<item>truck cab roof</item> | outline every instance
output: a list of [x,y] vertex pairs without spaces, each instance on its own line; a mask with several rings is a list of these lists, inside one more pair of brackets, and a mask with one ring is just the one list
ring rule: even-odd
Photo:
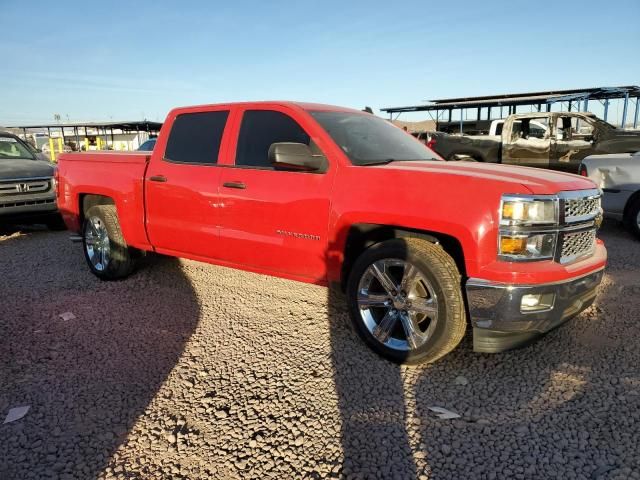
[[227,102],[216,104],[207,104],[178,107],[172,110],[173,111],[200,109],[207,107],[233,106],[238,107],[252,107],[272,105],[277,105],[298,108],[308,111],[335,111],[340,112],[367,113],[360,110],[338,106],[326,104],[281,100],[274,100],[272,101],[257,101],[235,102]]

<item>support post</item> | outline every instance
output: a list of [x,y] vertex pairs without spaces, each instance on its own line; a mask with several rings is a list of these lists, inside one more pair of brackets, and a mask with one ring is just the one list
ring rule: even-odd
[[55,162],[55,155],[54,144],[53,140],[49,135],[49,144],[50,158],[51,162]]
[[607,121],[608,113],[609,101],[608,97],[604,102],[604,121]]
[[464,109],[461,109],[460,112],[460,121],[459,126],[461,135],[463,132],[463,119]]
[[640,97],[636,97],[636,105],[634,119],[633,128],[636,129],[638,125],[639,114],[640,102]]
[[586,98],[584,99],[583,110],[584,112],[588,112],[588,108],[589,102],[588,98]]
[[626,124],[626,120],[628,105],[629,98],[629,94],[628,90],[625,94],[623,108],[622,119],[621,124],[621,128],[624,129]]

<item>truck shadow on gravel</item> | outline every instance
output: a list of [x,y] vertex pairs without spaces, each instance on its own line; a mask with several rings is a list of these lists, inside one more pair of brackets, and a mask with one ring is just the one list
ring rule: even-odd
[[[150,264],[124,282],[101,282],[90,274],[77,244],[71,245],[66,234],[38,232],[0,242],[0,331],[0,386],[0,411],[4,416],[11,407],[31,406],[23,419],[0,427],[0,479],[55,478],[96,478],[102,474],[110,458],[125,440],[179,359],[199,320],[200,307],[192,286],[175,258],[155,257],[145,260]],[[69,311],[76,317],[65,321],[58,315]]]
[[[640,337],[637,325],[638,308],[630,292],[638,290],[637,272],[640,267],[640,255],[619,260],[633,246],[616,225],[602,231],[605,242],[615,245],[610,251],[611,263],[595,304],[576,318],[525,348],[494,355],[473,353],[470,333],[452,353],[432,365],[401,367],[381,359],[367,349],[351,329],[344,297],[335,291],[329,294],[329,312],[335,385],[341,417],[342,476],[366,479],[378,475],[384,478],[553,478],[566,475],[570,478],[628,478],[631,472],[640,470],[636,453],[640,447],[636,433],[640,422],[640,375],[637,365],[640,360],[636,352]],[[459,419],[441,420],[428,408],[432,406],[443,407],[461,415]]]

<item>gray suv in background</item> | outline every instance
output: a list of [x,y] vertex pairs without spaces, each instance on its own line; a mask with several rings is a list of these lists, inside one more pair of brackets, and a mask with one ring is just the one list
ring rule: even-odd
[[54,166],[39,156],[32,147],[13,134],[0,131],[0,224],[11,223],[43,223],[52,229],[64,229],[64,224],[57,210],[55,190]]

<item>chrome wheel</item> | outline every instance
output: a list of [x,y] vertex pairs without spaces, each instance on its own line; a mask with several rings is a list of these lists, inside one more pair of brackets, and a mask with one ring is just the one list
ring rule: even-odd
[[95,270],[101,272],[105,271],[109,263],[110,243],[106,226],[100,218],[96,217],[90,217],[85,224],[84,241],[87,256]]
[[414,265],[404,260],[388,258],[376,261],[367,268],[359,281],[357,301],[361,318],[366,328],[380,343],[392,349],[406,351],[419,348],[431,337],[438,321],[438,305],[435,290],[422,272]]

